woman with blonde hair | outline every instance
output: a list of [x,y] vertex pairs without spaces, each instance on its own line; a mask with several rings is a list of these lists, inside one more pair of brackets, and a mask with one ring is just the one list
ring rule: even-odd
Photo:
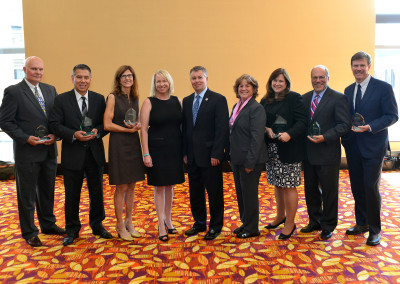
[[159,239],[162,241],[168,241],[168,234],[177,234],[177,230],[172,226],[171,214],[173,199],[173,185],[185,182],[184,181],[183,162],[181,142],[182,138],[181,128],[182,114],[182,109],[181,102],[177,97],[172,95],[174,91],[174,87],[172,78],[168,72],[164,70],[159,70],[152,76],[150,97],[145,100],[141,109],[140,121],[142,126],[141,131],[144,164],[147,168],[147,183],[154,186],[154,196],[155,204],[158,220]]

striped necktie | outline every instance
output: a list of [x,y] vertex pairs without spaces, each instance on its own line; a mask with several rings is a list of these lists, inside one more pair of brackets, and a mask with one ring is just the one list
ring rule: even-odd
[[82,116],[85,116],[87,113],[87,109],[86,98],[82,96]]
[[193,113],[193,125],[195,125],[196,120],[199,108],[200,102],[200,96],[198,95],[196,95],[195,100],[192,111]]
[[40,105],[42,109],[45,114],[46,115],[47,115],[46,113],[45,102],[42,96],[39,95],[38,89],[35,85],[34,92],[34,94]]
[[312,102],[311,107],[311,118],[312,118],[317,107],[319,103],[318,101],[319,97],[319,94],[317,94]]

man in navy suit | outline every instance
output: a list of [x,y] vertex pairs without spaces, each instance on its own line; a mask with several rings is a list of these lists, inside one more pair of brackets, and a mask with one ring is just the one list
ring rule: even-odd
[[[105,218],[104,204],[103,199],[103,166],[105,163],[105,156],[102,138],[108,133],[104,130],[103,121],[103,117],[106,105],[103,95],[88,90],[92,79],[91,69],[86,64],[78,64],[73,69],[72,81],[74,84],[74,89],[65,93],[61,94],[55,99],[53,109],[51,115],[50,124],[55,134],[63,139],[62,143],[61,164],[63,169],[65,192],[65,215],[67,236],[63,239],[63,245],[66,246],[72,244],[74,239],[78,238],[81,227],[79,216],[80,195],[84,177],[86,177],[90,200],[89,219],[93,234],[105,239],[111,239],[112,235],[103,228],[102,222]],[[92,120],[91,131],[81,129],[81,124],[84,117],[88,117]]]
[[3,100],[0,110],[0,127],[13,139],[15,166],[15,171],[20,225],[22,236],[30,246],[35,247],[43,245],[38,236],[38,229],[34,223],[35,206],[42,233],[62,235],[66,232],[55,224],[56,219],[53,213],[54,201],[54,190],[57,165],[56,161],[57,151],[55,142],[56,136],[51,132],[47,135],[48,140],[41,140],[35,133],[40,124],[48,129],[48,117],[57,93],[55,87],[40,82],[44,73],[44,64],[40,58],[33,56],[26,59],[24,68],[25,78],[21,82],[5,89]]
[[325,66],[319,65],[312,69],[311,74],[311,82],[314,90],[307,93],[303,96],[305,105],[308,112],[308,121],[309,129],[314,123],[318,123],[320,130],[320,135],[308,135],[306,143],[306,157],[304,163],[304,180],[306,202],[309,219],[309,224],[305,227],[300,232],[307,233],[317,230],[322,230],[320,238],[324,240],[331,238],[338,221],[338,201],[339,169],[341,161],[341,151],[340,138],[348,132],[350,128],[350,118],[347,99],[343,94],[332,89],[328,86],[329,78],[329,71]]
[[223,225],[224,209],[223,190],[222,163],[225,156],[225,146],[227,146],[229,113],[226,98],[220,94],[213,92],[207,88],[207,84],[208,78],[206,69],[201,66],[195,66],[190,71],[190,80],[195,92],[183,99],[183,123],[182,121],[184,163],[187,163],[188,169],[190,200],[192,214],[195,222],[192,228],[184,233],[188,236],[195,235],[206,230],[207,226],[207,215],[205,190],[207,190],[209,202],[210,214],[209,230],[203,239],[210,240],[214,239],[220,234]]
[[351,68],[356,81],[345,89],[345,94],[348,99],[349,107],[352,117],[356,113],[361,114],[365,120],[365,125],[352,128],[347,135],[342,138],[342,143],[345,149],[352,191],[355,202],[355,207],[356,225],[347,230],[345,234],[352,235],[356,235],[364,232],[369,231],[369,235],[367,241],[367,245],[374,246],[380,244],[381,221],[380,217],[381,205],[381,196],[379,190],[383,160],[387,150],[388,140],[388,127],[395,123],[398,119],[398,110],[392,86],[380,80],[374,78],[368,74],[371,64],[371,58],[369,54],[361,51],[353,55],[351,59]]

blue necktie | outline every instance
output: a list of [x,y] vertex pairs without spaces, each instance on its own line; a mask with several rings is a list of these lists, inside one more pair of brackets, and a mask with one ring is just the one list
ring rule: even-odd
[[358,84],[358,87],[356,95],[355,108],[355,112],[358,112],[359,107],[360,107],[362,96],[361,86],[362,85]]
[[193,111],[193,125],[195,125],[196,119],[198,112],[200,104],[200,96],[198,95],[196,95],[195,100],[193,106],[192,113]]

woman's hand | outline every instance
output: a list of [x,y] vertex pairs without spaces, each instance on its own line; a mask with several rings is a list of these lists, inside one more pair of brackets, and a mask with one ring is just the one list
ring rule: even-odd
[[153,166],[151,157],[152,156],[148,155],[143,158],[144,164],[146,167],[151,167]]
[[291,136],[286,132],[282,133],[277,134],[279,135],[278,139],[280,140],[278,141],[284,142],[288,142],[291,138]]

